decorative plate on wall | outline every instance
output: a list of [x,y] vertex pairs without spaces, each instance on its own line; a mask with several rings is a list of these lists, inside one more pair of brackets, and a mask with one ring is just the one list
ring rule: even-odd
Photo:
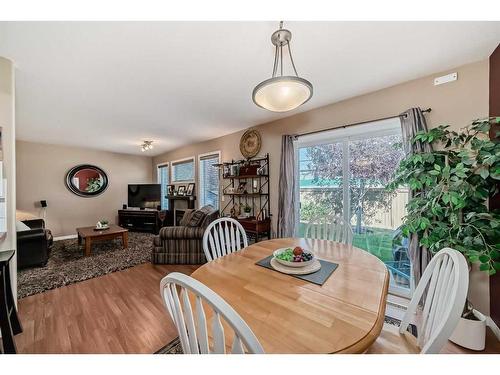
[[247,130],[242,136],[240,142],[240,151],[243,156],[248,159],[255,157],[259,152],[261,148],[261,138],[260,133],[256,130]]

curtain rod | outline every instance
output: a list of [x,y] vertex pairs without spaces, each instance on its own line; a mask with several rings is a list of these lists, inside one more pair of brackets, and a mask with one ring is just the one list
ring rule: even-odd
[[[350,127],[351,126],[359,125],[386,120],[392,119],[394,118],[398,118],[402,115],[395,115],[393,116],[392,116],[366,121],[354,123],[341,126],[333,127],[328,128],[309,132],[299,134],[296,136],[304,136],[318,133],[331,130]],[[422,113],[428,113],[432,111],[432,108],[429,108],[422,110]]]

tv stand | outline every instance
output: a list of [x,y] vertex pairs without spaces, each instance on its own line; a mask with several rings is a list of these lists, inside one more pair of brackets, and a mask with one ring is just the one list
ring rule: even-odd
[[124,228],[130,231],[145,232],[149,232],[157,235],[161,227],[172,225],[173,219],[171,211],[165,211],[165,218],[162,223],[158,210],[138,209],[123,209],[118,211],[119,225]]

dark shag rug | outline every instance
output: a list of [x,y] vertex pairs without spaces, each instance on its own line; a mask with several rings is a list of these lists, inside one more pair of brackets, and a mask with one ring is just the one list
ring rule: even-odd
[[[182,346],[178,337],[177,337],[164,347],[159,350],[154,354],[183,354]],[[385,316],[384,322],[388,324],[393,325],[399,327],[401,323],[401,320],[391,317]],[[413,335],[417,338],[417,328],[414,324],[410,324],[407,330]]]
[[42,292],[124,269],[150,261],[153,245],[153,234],[145,233],[129,232],[128,248],[124,249],[122,245],[121,239],[99,242],[95,242],[92,246],[91,256],[87,257],[83,256],[83,245],[78,246],[76,238],[54,242],[47,265],[19,270],[18,275],[18,296],[21,298]]

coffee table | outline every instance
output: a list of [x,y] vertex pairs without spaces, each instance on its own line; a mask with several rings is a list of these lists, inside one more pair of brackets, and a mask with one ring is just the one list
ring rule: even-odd
[[91,247],[94,242],[98,241],[111,240],[120,237],[122,238],[122,243],[124,248],[128,248],[128,230],[121,227],[117,225],[110,224],[108,229],[100,230],[96,230],[95,227],[87,227],[77,228],[78,240],[78,244],[80,245],[84,239],[85,245],[84,255],[88,257],[91,253]]

